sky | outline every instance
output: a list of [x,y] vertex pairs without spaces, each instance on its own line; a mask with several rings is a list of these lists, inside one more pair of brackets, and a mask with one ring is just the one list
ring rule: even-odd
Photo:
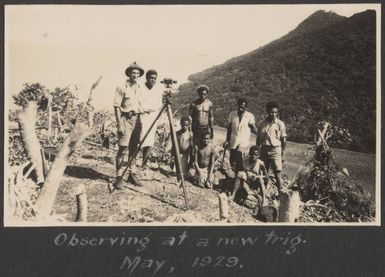
[[348,4],[331,4],[327,5],[189,5],[166,6],[162,5],[143,5],[139,6],[127,5],[94,5],[5,5],[5,99],[11,107],[11,95],[17,94],[22,88],[24,83],[39,82],[50,89],[70,86],[81,100],[86,100],[92,84],[102,75],[102,79],[95,91],[95,104],[96,109],[112,107],[113,97],[116,86],[123,84],[126,78],[124,74],[125,70],[134,60],[145,69],[157,69],[160,78],[171,77],[178,80],[178,84],[186,82],[189,75],[222,63],[233,57],[242,55],[281,37],[297,27],[301,22],[317,10],[333,11],[347,17],[374,7],[376,5]]

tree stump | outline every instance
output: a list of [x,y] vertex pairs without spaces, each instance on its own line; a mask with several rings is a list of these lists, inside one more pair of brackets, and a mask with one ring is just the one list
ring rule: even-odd
[[84,184],[82,184],[77,187],[76,192],[76,193],[77,213],[75,221],[78,222],[87,222],[88,208],[88,204],[87,197],[86,188]]
[[299,217],[300,213],[300,205],[301,203],[298,191],[285,191],[280,194],[280,200],[278,216],[278,221],[281,222],[285,222],[294,223],[297,218]]
[[229,209],[228,198],[226,194],[224,193],[220,193],[219,195],[218,193],[219,203],[219,208],[220,220],[224,220],[228,219],[229,215]]

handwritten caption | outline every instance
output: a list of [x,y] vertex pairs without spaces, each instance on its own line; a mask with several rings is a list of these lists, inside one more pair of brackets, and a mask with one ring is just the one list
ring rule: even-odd
[[[157,252],[161,253],[162,249],[157,247],[177,248],[186,245],[202,249],[209,247],[211,248],[238,247],[257,247],[262,245],[266,247],[274,247],[283,251],[284,255],[291,255],[295,253],[300,246],[307,243],[301,233],[297,234],[286,233],[282,235],[277,233],[273,230],[267,233],[261,235],[244,237],[239,236],[235,237],[221,237],[213,238],[190,236],[185,229],[177,235],[153,239],[151,237],[151,233],[141,236],[131,236],[123,231],[119,236],[103,237],[90,237],[82,236],[76,232],[72,233],[63,232],[54,237],[53,242],[55,246],[60,247],[125,247],[129,247],[138,254],[127,256],[123,256],[119,258],[118,269],[121,271],[127,271],[130,275],[140,269],[146,269],[151,271],[153,276],[160,272],[172,274],[176,268],[174,264],[164,259],[147,258],[142,255],[150,244],[154,244],[157,249]],[[203,255],[189,258],[187,265],[193,268],[215,267],[243,269],[245,266],[238,255],[230,256],[215,256]]]

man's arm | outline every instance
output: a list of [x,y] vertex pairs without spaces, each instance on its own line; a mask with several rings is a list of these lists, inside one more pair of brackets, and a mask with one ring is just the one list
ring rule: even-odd
[[[267,201],[266,194],[266,190],[268,183],[269,180],[267,171],[265,166],[263,162],[261,160],[260,166],[260,170],[265,177],[263,178],[260,178],[260,185],[262,200],[262,206],[265,206]],[[263,183],[262,184],[262,179],[263,179]]]
[[200,176],[200,173],[198,163],[198,147],[196,146],[194,146],[194,166],[196,171]]
[[257,136],[256,141],[256,145],[258,145],[258,130],[256,126],[255,127],[255,123],[251,123],[250,125],[249,123],[249,126],[252,132]]
[[257,128],[256,141],[256,145],[258,149],[260,148],[261,144],[261,139],[260,128],[261,127]]
[[215,150],[215,147],[213,146],[212,145],[211,150],[210,159],[208,173],[208,178],[206,178],[210,181],[211,181],[214,168],[214,166],[216,155],[217,154]]
[[261,159],[260,162],[260,170],[264,176],[264,178],[263,176],[265,186],[267,186],[269,179],[268,173],[264,163]]
[[280,137],[281,142],[282,154],[281,152],[282,158],[282,160],[284,160],[284,156],[286,145],[286,136],[287,138],[286,128],[285,124],[281,121],[281,125],[280,123],[281,129],[281,139]]
[[115,116],[117,124],[117,126],[118,136],[119,136],[123,135],[124,130],[123,129],[123,125],[121,115],[120,108],[115,106],[114,108]]
[[226,142],[225,140],[224,146],[225,150],[230,141],[231,135],[231,123],[229,123],[227,127]]
[[286,137],[282,137],[281,139],[281,143],[282,153],[281,152],[282,157],[282,161],[284,160],[284,156],[286,145]]
[[214,135],[213,127],[214,125],[213,107],[213,105],[214,104],[210,103],[209,110],[209,126],[211,135],[211,139],[213,139]]
[[193,121],[194,107],[195,109],[194,103],[190,103],[189,110],[189,116],[191,120],[191,123]]
[[189,142],[189,146],[188,153],[189,157],[188,161],[189,159],[189,163],[188,167],[190,168],[193,168],[194,164],[194,151],[192,138],[190,135]]

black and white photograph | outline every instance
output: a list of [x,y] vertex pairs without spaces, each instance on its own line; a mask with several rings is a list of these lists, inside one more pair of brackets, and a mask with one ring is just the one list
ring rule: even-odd
[[381,139],[381,4],[205,5],[5,5],[4,46],[4,227],[49,226],[224,226],[244,225],[379,226],[381,215],[380,167]]

